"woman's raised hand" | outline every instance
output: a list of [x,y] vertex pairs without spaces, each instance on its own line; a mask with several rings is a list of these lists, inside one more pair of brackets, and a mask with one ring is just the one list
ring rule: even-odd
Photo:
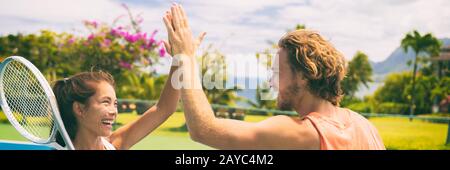
[[176,55],[181,54],[187,55],[191,57],[194,57],[196,51],[201,42],[206,34],[205,32],[202,32],[198,38],[196,39],[193,38],[192,32],[189,26],[187,17],[181,5],[174,3],[169,11],[167,11],[163,19],[168,33],[169,42],[164,42],[166,49],[172,56]]

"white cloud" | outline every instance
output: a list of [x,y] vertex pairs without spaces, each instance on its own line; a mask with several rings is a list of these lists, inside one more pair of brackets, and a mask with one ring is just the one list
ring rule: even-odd
[[[347,0],[319,1],[280,1],[276,0],[266,1],[253,0],[239,1],[235,0],[225,1],[207,1],[195,0],[182,2],[188,13],[193,31],[197,34],[201,31],[209,32],[203,45],[212,43],[226,54],[234,54],[238,53],[247,54],[254,53],[268,47],[267,40],[277,41],[287,29],[292,28],[298,23],[304,24],[308,27],[319,31],[349,58],[353,56],[357,50],[361,50],[369,55],[371,60],[380,61],[386,58],[399,44],[406,32],[417,29],[421,32],[432,32],[438,37],[450,37],[450,11],[446,8],[450,7],[450,0],[407,0],[385,1],[369,0],[351,1]],[[110,22],[116,17],[126,12],[121,8],[119,1],[107,0],[79,0],[75,1],[59,0],[16,0],[12,1],[0,0],[0,34],[14,33],[18,31],[32,32],[43,28],[47,28],[58,31],[72,31],[73,28],[82,29],[81,21],[85,19],[92,19]],[[163,12],[170,7],[170,1],[130,1],[129,6],[135,14],[142,12],[144,19],[144,29],[150,32],[154,29],[160,30],[157,38],[165,38],[166,33],[162,20]]]

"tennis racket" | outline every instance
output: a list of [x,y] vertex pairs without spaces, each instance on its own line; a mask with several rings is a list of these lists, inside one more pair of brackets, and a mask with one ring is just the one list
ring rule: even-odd
[[[0,65],[0,104],[6,116],[10,122],[20,134],[32,142],[49,146],[59,150],[64,149],[69,150],[73,150],[74,148],[69,136],[66,131],[58,109],[56,99],[52,90],[45,78],[37,68],[30,62],[24,58],[17,56],[13,56],[5,59]],[[65,143],[65,147],[62,146],[56,143],[56,133],[58,130]]]

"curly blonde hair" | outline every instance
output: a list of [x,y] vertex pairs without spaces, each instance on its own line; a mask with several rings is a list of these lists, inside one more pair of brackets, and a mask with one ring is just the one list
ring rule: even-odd
[[341,87],[341,82],[345,75],[345,60],[343,56],[331,43],[327,41],[320,35],[314,31],[302,29],[294,31],[288,33],[279,40],[278,46],[283,49],[287,50],[289,64],[294,73],[299,71],[307,81],[307,87],[311,93],[324,99],[330,102],[334,105],[338,106],[343,94]]

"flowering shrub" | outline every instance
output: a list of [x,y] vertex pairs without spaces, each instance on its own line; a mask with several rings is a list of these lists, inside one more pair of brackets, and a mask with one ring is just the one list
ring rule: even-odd
[[[85,21],[85,25],[91,32],[87,37],[73,38],[69,39],[67,43],[73,45],[78,46],[79,56],[92,65],[84,65],[84,69],[94,66],[110,71],[112,74],[123,71],[123,69],[130,70],[137,66],[146,67],[158,61],[158,57],[165,57],[165,52],[162,41],[155,40],[156,29],[151,33],[143,32],[139,31],[140,29],[130,29],[129,27],[123,26],[112,27],[105,24],[99,24],[95,21]],[[131,27],[135,28],[136,26]]]
[[87,70],[93,67],[109,71],[112,74],[116,77],[127,71],[133,70],[133,72],[138,72],[144,68],[158,62],[158,57],[164,57],[166,53],[162,41],[155,39],[155,36],[158,31],[146,32],[141,31],[141,24],[143,20],[141,16],[133,16],[127,6],[123,4],[123,6],[128,12],[130,20],[130,25],[121,25],[115,26],[115,24],[121,17],[117,18],[112,25],[103,24],[96,21],[83,21],[90,34],[86,37],[81,37],[68,39],[67,43],[77,47],[78,55],[86,64],[82,65],[82,70]]
[[[159,62],[159,58],[167,55],[162,42],[154,38],[158,31],[154,30],[147,32],[141,31],[141,26],[143,19],[140,15],[133,16],[127,6],[122,6],[127,10],[130,20],[130,24],[118,25],[115,23],[123,17],[118,17],[112,24],[108,24],[90,20],[84,21],[84,26],[88,29],[88,34],[84,35],[78,35],[67,33],[58,33],[48,30],[44,30],[37,34],[21,34],[0,36],[0,61],[9,56],[16,55],[22,56],[28,59],[40,69],[50,82],[84,71],[97,70],[102,70],[107,71],[113,75],[116,81],[118,87],[118,95],[123,94],[120,89],[136,89],[132,87],[121,87],[124,86],[130,86],[129,77],[133,75],[141,79],[152,79],[154,75],[152,69],[153,64]],[[152,86],[163,86],[163,83]],[[142,98],[139,95],[134,97]]]

